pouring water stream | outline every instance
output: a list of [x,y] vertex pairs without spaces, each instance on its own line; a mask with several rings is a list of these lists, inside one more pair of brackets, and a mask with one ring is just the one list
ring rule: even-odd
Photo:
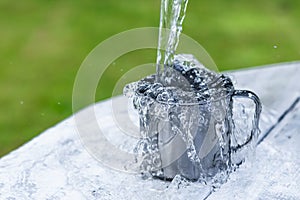
[[163,73],[167,67],[171,66],[174,60],[174,55],[179,42],[179,38],[182,31],[182,26],[186,13],[187,6],[188,4],[188,0],[161,0],[161,8],[160,19],[159,32],[158,47],[157,56],[156,81],[165,84],[165,77],[163,77]]

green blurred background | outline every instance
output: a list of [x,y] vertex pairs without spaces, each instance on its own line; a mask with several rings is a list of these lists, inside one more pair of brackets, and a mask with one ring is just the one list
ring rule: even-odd
[[[132,28],[143,27],[157,27],[159,22],[160,0],[131,0],[127,1],[119,0],[97,0],[92,1],[66,0],[62,1],[54,0],[30,0],[20,1],[0,0],[0,7],[0,138],[0,157],[72,114],[72,89],[77,70],[84,59],[93,48],[102,41],[115,34]],[[221,0],[190,0],[187,14],[184,24],[184,33],[198,41],[210,54],[221,70],[235,69],[281,62],[300,60],[300,0],[233,0],[229,1]],[[97,101],[110,97],[112,88],[119,77],[133,66],[144,63],[155,61],[155,50],[142,50],[127,54],[118,59],[110,69],[105,72],[104,82],[105,86],[96,96]]]

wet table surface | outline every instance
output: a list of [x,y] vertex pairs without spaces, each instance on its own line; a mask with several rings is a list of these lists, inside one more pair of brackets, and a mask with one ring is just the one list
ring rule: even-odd
[[[96,147],[85,145],[80,129],[84,129],[90,132],[98,132],[93,127],[95,121],[101,131],[114,146],[125,151],[131,148],[136,140],[127,139],[118,125],[124,113],[128,113],[124,104],[128,101],[123,96],[100,102],[85,109],[44,132],[23,146],[0,159],[0,198],[9,200],[40,199],[58,200],[63,199],[208,199],[300,199],[300,83],[300,62],[258,67],[246,70],[227,72],[234,78],[236,88],[251,90],[259,96],[263,104],[263,109],[260,122],[261,133],[256,152],[256,157],[251,167],[242,167],[230,175],[229,181],[213,192],[211,187],[198,183],[192,183],[176,177],[171,183],[153,179],[143,180],[139,174],[131,174],[109,162],[113,153],[108,150],[99,154],[104,160],[99,160],[99,156],[92,153],[101,143],[94,142]],[[134,117],[128,116],[125,120],[134,121]],[[83,119],[79,125],[76,119]],[[120,142],[127,140],[125,144]],[[89,116],[92,112],[94,117]],[[92,142],[94,138],[89,138]]]

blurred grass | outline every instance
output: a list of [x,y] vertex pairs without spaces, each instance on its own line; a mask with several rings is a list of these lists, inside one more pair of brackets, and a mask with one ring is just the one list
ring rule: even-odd
[[[71,105],[72,88],[76,73],[85,57],[98,43],[119,32],[138,27],[157,27],[159,22],[160,0],[143,1],[135,0],[126,1],[114,0],[83,1],[75,0],[56,1],[34,0],[18,1],[0,0],[0,7],[0,149],[0,156],[9,152],[51,126],[72,114]],[[247,67],[288,61],[299,60],[300,56],[300,2],[296,0],[255,0],[251,1],[239,0],[226,1],[222,0],[202,1],[190,0],[184,27],[184,33],[192,37],[205,47],[221,70],[243,68]],[[115,81],[124,73],[121,69],[129,70],[133,66],[155,60],[155,52],[148,50],[133,52],[117,60],[114,67],[106,71],[103,81],[106,85],[96,97],[97,101],[109,97]]]

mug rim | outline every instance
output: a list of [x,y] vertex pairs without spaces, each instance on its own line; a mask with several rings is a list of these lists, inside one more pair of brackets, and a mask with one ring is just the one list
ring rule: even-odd
[[[225,94],[221,95],[217,98],[208,98],[208,101],[202,100],[197,101],[199,102],[176,102],[164,101],[160,101],[148,95],[142,94],[144,93],[140,93],[137,91],[135,91],[135,95],[132,97],[136,96],[141,97],[147,97],[154,101],[155,102],[165,105],[170,105],[187,106],[204,105],[205,105],[219,101],[228,97],[228,96],[232,96],[236,90],[234,88],[233,90]],[[186,92],[188,92],[187,90]]]

